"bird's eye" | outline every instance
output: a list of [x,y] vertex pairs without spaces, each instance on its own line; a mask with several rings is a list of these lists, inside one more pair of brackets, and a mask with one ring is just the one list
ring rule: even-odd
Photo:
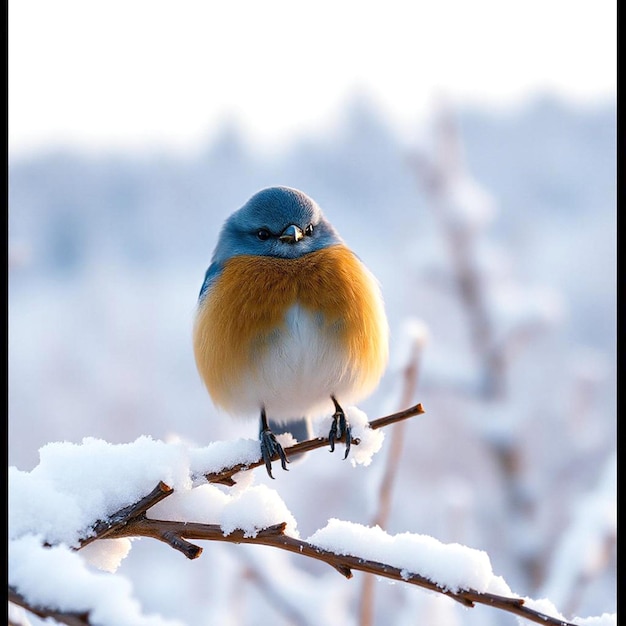
[[308,236],[312,235],[314,228],[312,224],[310,224],[305,228],[304,233],[307,237]]
[[256,235],[258,239],[264,241],[270,238],[270,232],[266,229],[263,228],[258,230]]

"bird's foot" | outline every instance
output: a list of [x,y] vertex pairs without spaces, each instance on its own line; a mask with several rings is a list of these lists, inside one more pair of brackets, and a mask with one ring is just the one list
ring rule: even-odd
[[278,455],[283,469],[287,471],[289,469],[285,466],[289,461],[287,458],[282,446],[277,440],[273,432],[268,428],[264,428],[259,433],[261,453],[268,475],[274,480],[271,469],[271,464],[272,458],[276,455]]
[[333,420],[329,434],[330,451],[333,452],[335,447],[335,442],[345,437],[345,443],[346,447],[344,457],[345,460],[348,456],[352,439],[351,436],[351,428],[344,411],[333,396],[331,398],[335,406],[335,412],[332,417]]

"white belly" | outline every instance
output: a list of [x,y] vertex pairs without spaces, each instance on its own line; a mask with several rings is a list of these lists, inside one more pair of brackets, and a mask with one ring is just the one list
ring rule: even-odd
[[331,395],[335,396],[340,403],[349,404],[361,399],[370,389],[363,389],[358,371],[351,367],[346,354],[334,334],[322,325],[315,315],[296,305],[288,311],[284,328],[273,337],[270,345],[259,358],[254,371],[250,371],[230,397],[231,409],[234,413],[251,417],[259,415],[261,407],[265,407],[268,418],[278,421],[287,421],[304,417],[313,417],[334,411]]

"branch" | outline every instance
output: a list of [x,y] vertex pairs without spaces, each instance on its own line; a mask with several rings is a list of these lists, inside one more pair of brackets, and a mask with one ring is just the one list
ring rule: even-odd
[[147,510],[171,494],[175,491],[161,480],[158,485],[154,488],[152,492],[137,502],[121,509],[106,520],[97,522],[92,528],[92,534],[81,541],[80,547],[82,548],[96,540],[106,538],[132,520],[139,518],[144,517]]
[[536,623],[552,626],[576,626],[569,622],[549,616],[525,606],[523,599],[503,596],[466,589],[452,590],[440,587],[437,583],[421,575],[383,563],[362,558],[352,555],[340,555],[305,541],[284,534],[285,524],[278,524],[259,530],[255,536],[246,535],[245,531],[237,530],[226,536],[218,524],[188,523],[163,520],[154,520],[142,516],[132,519],[108,533],[108,538],[138,537],[150,537],[166,543],[191,559],[197,558],[203,550],[187,540],[203,540],[262,545],[284,550],[327,563],[348,579],[352,578],[354,570],[410,584],[445,595],[459,602],[466,607],[473,607],[477,604],[486,605],[512,613]]
[[[242,463],[213,472],[205,475],[205,478],[212,483],[219,483],[231,486],[237,482],[232,478],[238,472],[252,469],[264,465],[264,461],[260,457],[259,460],[252,463],[246,464]],[[380,428],[393,424],[426,412],[420,402],[414,406],[399,412],[373,420],[369,422],[369,427],[374,430]],[[328,437],[319,437],[298,443],[284,449],[287,457],[294,456],[330,445]],[[359,440],[355,439],[351,441],[353,445],[358,445]],[[278,454],[272,456],[272,460],[279,460]]]
[[[348,579],[352,578],[354,570],[414,585],[450,597],[466,607],[472,607],[479,604],[490,606],[518,615],[536,623],[552,626],[576,626],[570,623],[544,614],[525,606],[523,599],[496,595],[463,588],[454,590],[443,587],[422,575],[384,563],[349,554],[338,554],[310,543],[285,534],[286,523],[281,523],[255,531],[254,535],[241,529],[225,535],[220,525],[192,522],[188,523],[148,518],[146,514],[151,507],[174,493],[173,489],[161,481],[150,493],[137,502],[121,509],[106,520],[97,522],[88,532],[79,545],[79,549],[101,538],[111,539],[137,537],[148,537],[156,539],[179,551],[189,559],[199,558],[203,549],[191,541],[202,540],[263,545],[302,555],[328,564]],[[88,613],[57,613],[52,609],[33,606],[14,589],[9,588],[10,600],[41,617],[51,617],[70,626],[84,626],[90,623]],[[424,412],[423,405],[419,404],[408,409],[371,421],[369,427],[375,429],[395,423]],[[228,482],[236,472],[262,465],[263,461],[259,461],[244,467],[238,466],[227,468],[207,477],[214,482]],[[328,438],[319,438],[297,444],[287,449],[293,455],[328,445]]]
[[37,616],[43,618],[51,618],[60,623],[70,626],[89,626],[90,622],[88,613],[70,613],[58,612],[48,608],[43,608],[33,605],[13,588],[9,585],[8,592],[8,601],[23,608]]
[[[144,520],[146,511],[165,498],[173,493],[173,489],[161,481],[152,492],[137,502],[121,509],[105,520],[99,520],[94,524],[85,538],[81,540],[79,549],[98,539],[111,538],[118,536],[126,536],[117,533],[133,522]],[[232,476],[238,472],[252,469],[265,464],[262,458],[250,464],[239,464],[225,468],[213,473],[206,474],[205,478],[210,482],[223,484],[231,486],[235,483]],[[426,412],[420,402],[414,406],[396,413],[370,421],[368,426],[372,429],[378,429]],[[285,449],[287,455],[296,455],[329,445],[329,438],[321,437],[297,443]],[[201,554],[201,549],[178,539],[155,537],[168,543],[190,558],[196,558]],[[355,439],[351,442],[357,446],[360,441]],[[273,460],[278,460],[278,455],[274,455]],[[176,546],[172,545],[172,541],[178,542]]]

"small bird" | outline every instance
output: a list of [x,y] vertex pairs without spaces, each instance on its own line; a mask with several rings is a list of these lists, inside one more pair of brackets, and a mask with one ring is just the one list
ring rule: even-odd
[[285,471],[288,460],[270,425],[289,424],[321,415],[332,406],[334,410],[329,436],[330,448],[334,452],[335,442],[345,437],[345,459],[349,454],[351,438],[350,425],[340,403],[355,403],[370,394],[378,384],[388,361],[388,325],[379,285],[372,274],[346,244],[323,214],[317,203],[301,191],[290,187],[277,186],[262,189],[228,217],[222,228],[200,291],[193,333],[194,354],[198,370],[215,405],[236,417],[260,417],[259,437],[262,457],[270,478],[272,457],[278,456]]

